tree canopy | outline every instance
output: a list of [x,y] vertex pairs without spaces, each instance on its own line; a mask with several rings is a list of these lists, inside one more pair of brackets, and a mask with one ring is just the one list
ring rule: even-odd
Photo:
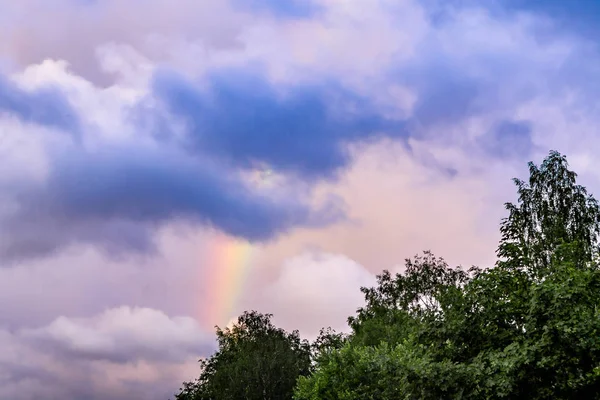
[[564,243],[570,243],[571,257],[578,257],[580,261],[590,260],[598,255],[599,246],[598,239],[600,232],[600,212],[597,200],[587,193],[586,188],[576,183],[577,174],[569,170],[566,157],[555,151],[551,151],[540,167],[531,162],[528,164],[530,175],[528,183],[518,179],[514,179],[518,194],[518,204],[506,203],[506,208],[510,215],[502,221],[500,230],[502,237],[498,250],[498,254],[504,266],[523,269],[533,276],[543,275],[550,266],[557,247]]
[[[598,262],[600,227],[600,212],[597,201],[579,184],[565,157],[557,152],[551,152],[541,165],[529,164],[530,177],[527,182],[516,179],[517,203],[506,203],[508,216],[501,221],[497,263],[488,269],[452,267],[429,251],[407,260],[404,272],[392,275],[388,270],[379,275],[375,288],[361,288],[366,302],[348,321],[351,333],[345,335],[324,329],[310,350],[295,332],[290,335],[271,326],[268,317],[245,313],[234,330],[217,331],[221,350],[204,363],[201,378],[191,386],[193,393],[211,393],[202,397],[177,397],[204,399],[259,399],[331,400],[378,399],[386,400],[471,399],[600,399],[600,268]],[[281,371],[288,371],[282,389],[267,395],[260,382],[273,382]],[[242,345],[236,344],[249,337],[265,342]],[[251,316],[256,319],[254,328],[248,328],[245,320]],[[235,354],[241,361],[232,361],[226,354]],[[265,359],[282,364],[274,369]]]
[[253,311],[242,314],[231,328],[217,329],[218,351],[210,357],[200,361],[201,367],[201,374],[195,382],[186,382],[180,392],[175,396],[176,400],[237,400],[241,399],[256,400],[272,399],[277,400],[291,399],[297,378],[301,375],[307,375],[310,367],[310,346],[308,342],[300,339],[298,331],[289,333],[273,325],[271,321],[272,315]]

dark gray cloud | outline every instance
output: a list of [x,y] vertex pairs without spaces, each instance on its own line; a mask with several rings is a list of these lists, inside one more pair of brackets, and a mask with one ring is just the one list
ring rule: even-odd
[[420,70],[419,75],[423,76],[422,84],[419,88],[419,98],[415,106],[413,117],[419,126],[437,126],[459,122],[470,116],[483,111],[482,97],[489,93],[486,89],[486,82],[477,79],[460,70],[448,65],[433,65],[424,70]]
[[[311,204],[311,186],[321,180],[334,178],[352,162],[348,145],[386,137],[405,139],[404,121],[391,120],[380,115],[369,101],[333,83],[302,85],[284,88],[272,86],[260,73],[237,70],[227,70],[207,76],[208,90],[204,90],[173,72],[159,72],[154,79],[154,97],[168,112],[161,117],[160,107],[145,109],[142,102],[136,111],[150,114],[133,120],[141,138],[148,136],[148,121],[161,120],[152,130],[160,129],[157,144],[143,146],[133,141],[117,145],[101,145],[93,151],[79,144],[64,150],[51,152],[48,175],[43,183],[13,182],[8,194],[18,204],[17,211],[4,219],[2,229],[6,234],[0,245],[0,254],[9,262],[29,257],[47,256],[74,244],[94,244],[115,256],[132,251],[144,253],[154,251],[153,235],[156,228],[178,221],[211,227],[233,236],[253,241],[267,241],[298,227],[320,227],[340,220],[344,216],[341,202],[333,200],[315,209]],[[286,196],[276,193],[257,190],[242,179],[240,173],[266,163],[273,170],[308,183],[303,194],[296,190]],[[175,140],[174,128],[181,120],[185,126],[184,142]],[[44,122],[54,123],[52,116],[64,109],[49,107]]]
[[231,0],[234,6],[240,9],[244,9],[254,13],[267,12],[279,17],[288,18],[308,18],[313,16],[321,10],[321,6],[313,0],[288,0],[284,1],[276,0]]
[[369,100],[344,89],[334,82],[323,82],[285,87],[277,87],[269,83],[264,75],[252,70],[238,69],[221,71],[210,75],[208,79],[208,89],[203,89],[173,71],[161,71],[154,79],[154,90],[157,97],[173,115],[180,118],[186,123],[190,142],[195,151],[219,156],[245,169],[256,163],[266,163],[276,170],[295,173],[306,179],[316,180],[333,177],[351,162],[347,144],[385,137],[404,138],[408,135],[403,121],[387,119],[380,114]]
[[74,132],[78,132],[79,122],[79,117],[67,99],[58,87],[52,87],[48,86],[35,90],[26,90],[21,88],[13,82],[0,74],[0,115],[2,112],[15,115],[24,121],[58,128]]
[[544,16],[552,21],[551,29],[556,33],[557,30],[564,32],[581,35],[592,39],[596,39],[600,33],[600,2],[593,0],[579,0],[573,1],[551,0],[500,0],[500,6],[510,11],[534,13],[539,16]]
[[[559,72],[557,68],[540,66],[534,58],[518,58],[513,48],[503,48],[503,53],[469,51],[466,60],[453,54],[440,41],[439,37],[434,36],[423,42],[423,55],[393,71],[391,78],[413,89],[417,95],[410,124],[434,132],[441,127],[447,127],[457,125],[471,118],[490,114],[490,110],[500,114],[514,110],[515,106],[542,96],[557,87],[549,86],[546,80],[541,80],[537,72],[546,76],[558,76]],[[420,132],[410,132],[415,135]]]
[[26,184],[14,190],[13,194],[19,205],[18,210],[5,220],[3,227],[5,239],[0,244],[0,252],[8,261],[34,256],[45,256],[72,244],[92,243],[114,255],[123,254],[130,251],[149,252],[154,250],[153,234],[156,229],[166,223],[179,221],[213,227],[230,235],[254,241],[266,241],[297,226],[318,227],[338,220],[343,215],[337,204],[330,203],[319,209],[312,209],[307,202],[309,198],[305,196],[295,197],[269,196],[248,185],[235,171],[207,162],[201,162],[167,150],[151,150],[133,146],[113,149],[107,148],[97,152],[87,152],[79,149],[54,156],[47,181],[39,184]]
[[454,11],[482,7],[496,18],[510,19],[517,14],[526,14],[545,19],[548,23],[543,29],[537,32],[544,37],[548,35],[555,36],[559,34],[573,34],[591,38],[595,37],[599,34],[598,25],[600,18],[600,3],[595,0],[577,0],[573,1],[553,0],[491,0],[484,3],[477,0],[422,0],[429,14],[434,22],[439,22],[451,19]]
[[495,124],[489,132],[487,132],[479,138],[479,143],[488,154],[498,157],[508,159],[517,157],[520,161],[529,156],[534,147],[532,137],[532,131],[531,122],[527,121],[522,121],[504,120]]

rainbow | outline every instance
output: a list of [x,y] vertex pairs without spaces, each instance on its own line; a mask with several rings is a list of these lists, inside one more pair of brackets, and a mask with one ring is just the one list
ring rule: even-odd
[[[205,245],[203,264],[204,278],[202,282],[202,289],[205,294],[200,320],[212,329],[215,324],[222,327],[229,323],[231,319],[237,317],[234,313],[241,311],[237,309],[240,297],[245,289],[244,284],[247,280],[249,272],[256,258],[258,252],[256,247],[246,241],[230,237],[222,233],[215,232],[211,239]],[[258,190],[272,188],[273,182],[273,171],[266,165],[260,165],[249,174],[248,184]]]
[[256,255],[256,251],[253,245],[245,241],[231,238],[223,234],[216,234],[213,239],[209,240],[205,247],[207,256],[204,260],[204,277],[202,285],[206,295],[204,303],[202,320],[212,328],[215,324],[223,327],[234,317],[240,296],[245,290],[244,286]]

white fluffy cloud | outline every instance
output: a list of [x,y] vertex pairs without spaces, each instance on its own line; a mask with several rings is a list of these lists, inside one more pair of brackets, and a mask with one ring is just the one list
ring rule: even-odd
[[199,326],[195,320],[189,317],[170,317],[160,311],[147,308],[131,308],[127,306],[108,310],[100,315],[84,318],[59,317],[47,326],[33,329],[0,330],[0,344],[4,350],[0,356],[0,397],[21,400],[37,398],[51,399],[68,398],[104,399],[108,398],[119,399],[165,398],[173,394],[183,379],[192,379],[197,371],[197,359],[203,355],[208,355],[214,348],[214,342]]
[[259,309],[274,314],[274,320],[288,329],[299,329],[302,334],[309,338],[315,338],[321,328],[330,326],[339,331],[347,331],[346,318],[353,314],[364,302],[364,298],[359,289],[364,286],[369,287],[375,285],[375,276],[364,267],[344,255],[310,252],[288,259],[279,270],[277,278],[263,289],[255,301]]
[[176,317],[170,318],[162,312],[147,308],[132,308],[125,306],[119,308],[108,310],[98,316],[85,318],[75,318],[59,317],[46,327],[22,330],[22,334],[24,338],[33,340],[48,348],[62,351],[76,358],[111,361],[121,363],[136,362],[140,360],[164,362],[184,362],[212,352],[215,348],[210,335],[203,331],[195,319],[188,317]]
[[112,78],[104,73],[113,71],[105,65],[98,64],[97,53],[102,46],[113,43],[131,45],[140,53],[159,61],[172,60],[178,45],[189,42],[196,43],[204,50],[239,48],[238,36],[249,17],[232,9],[227,1],[209,1],[179,0],[175,6],[170,1],[160,0],[122,2],[115,0],[97,2],[64,0],[53,1],[52,4],[42,0],[24,0],[17,2],[4,2],[1,7],[0,34],[4,39],[0,45],[0,56],[7,57],[15,69],[50,58],[68,60],[77,72],[97,82],[111,83]]

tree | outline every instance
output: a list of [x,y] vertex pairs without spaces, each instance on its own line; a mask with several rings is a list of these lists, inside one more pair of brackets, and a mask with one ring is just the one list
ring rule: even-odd
[[569,169],[566,157],[555,151],[551,151],[549,155],[540,166],[529,163],[530,178],[528,183],[515,178],[514,182],[518,192],[518,204],[506,203],[505,206],[510,215],[502,221],[500,230],[502,237],[498,252],[502,266],[524,270],[531,278],[539,278],[545,274],[552,261],[554,250],[563,243],[577,244],[572,255],[578,257],[579,261],[590,260],[598,255],[599,246],[598,239],[600,232],[600,214],[598,201],[588,194],[584,187],[576,183],[577,174]]
[[357,310],[358,316],[349,318],[348,322],[353,331],[353,340],[369,345],[376,345],[383,341],[393,344],[404,339],[423,323],[433,323],[442,319],[444,315],[451,311],[448,307],[453,296],[460,292],[460,288],[468,281],[468,273],[460,268],[450,268],[442,258],[436,258],[431,252],[427,251],[421,256],[416,256],[412,259],[407,259],[404,273],[397,273],[394,278],[387,270],[377,277],[377,288],[361,288],[366,300],[366,305]]
[[186,382],[175,398],[179,400],[237,400],[242,399],[255,400],[286,400],[291,399],[294,387],[299,376],[308,374],[310,367],[310,346],[307,341],[301,340],[297,331],[289,333],[273,325],[271,321],[272,315],[252,311],[243,313],[232,327],[223,329],[217,328],[218,351],[210,357],[201,361],[201,375],[195,382]]
[[376,288],[362,288],[367,304],[348,320],[353,331],[341,348],[332,351],[316,365],[310,377],[300,377],[295,395],[296,400],[339,399],[535,399],[600,399],[600,269],[597,262],[600,213],[597,201],[581,186],[576,184],[576,174],[569,170],[565,156],[551,151],[540,167],[529,164],[530,175],[529,184],[515,179],[519,196],[517,205],[506,204],[509,216],[501,222],[502,238],[498,248],[499,260],[493,268],[463,270],[449,268],[445,262],[429,254],[407,261],[405,272],[394,277],[387,271],[379,275]]
[[327,359],[332,354],[343,347],[349,336],[343,333],[338,333],[330,327],[325,329],[321,328],[319,335],[311,345],[312,355],[312,366],[317,365]]

